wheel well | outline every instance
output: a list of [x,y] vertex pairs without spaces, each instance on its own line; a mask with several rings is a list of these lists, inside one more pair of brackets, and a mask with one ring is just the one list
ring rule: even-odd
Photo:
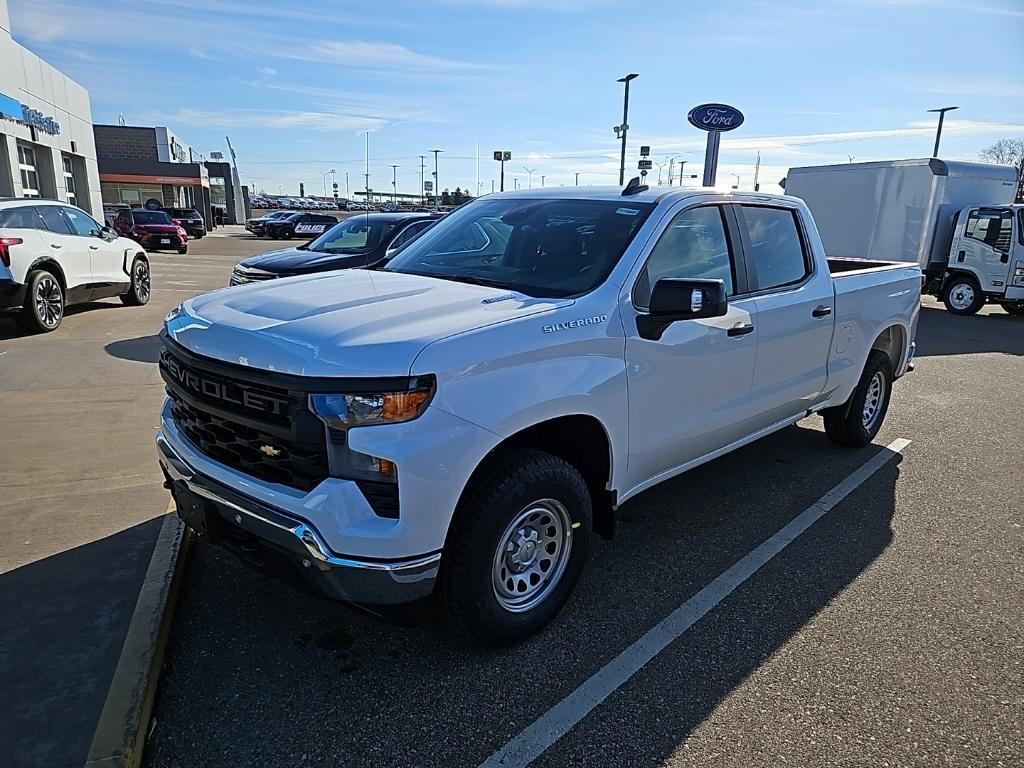
[[611,475],[611,450],[610,441],[604,428],[595,417],[583,415],[574,415],[556,418],[530,426],[508,437],[491,450],[474,472],[466,487],[469,488],[495,456],[505,447],[528,447],[555,455],[571,464],[580,472],[588,486],[593,505],[593,525],[595,532],[606,538],[610,538],[614,528],[613,510],[616,503],[616,494],[607,488]]
[[62,292],[67,300],[67,287],[65,275],[58,263],[50,259],[43,258],[36,261],[29,268],[28,273],[37,270],[44,269],[54,275],[60,283]]
[[893,325],[882,331],[872,345],[871,350],[879,350],[885,353],[889,358],[894,376],[898,372],[900,364],[903,358],[905,347],[905,331],[900,325]]

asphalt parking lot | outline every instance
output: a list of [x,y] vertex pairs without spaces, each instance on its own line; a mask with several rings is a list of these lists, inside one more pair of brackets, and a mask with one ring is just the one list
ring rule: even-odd
[[[798,537],[582,715],[535,758],[535,765],[747,766],[752,765],[1018,765],[1024,749],[1024,606],[1019,474],[1024,451],[1024,421],[1018,395],[1024,376],[1024,321],[992,308],[973,318],[956,318],[928,299],[921,316],[917,370],[897,384],[887,421],[874,446],[856,451],[833,446],[814,418],[653,489],[623,506],[614,541],[593,540],[589,564],[567,609],[546,631],[522,645],[502,651],[481,651],[454,636],[429,602],[388,623],[263,577],[202,543],[191,550],[159,689],[145,762],[150,766],[480,765],[557,706],[645,634],[874,458],[882,465]],[[38,646],[57,626],[76,627],[78,645],[115,657],[119,644],[105,640],[102,621],[80,628],[68,599],[101,593],[102,581],[75,582],[88,555],[118,563],[117,578],[138,578],[132,546],[153,534],[153,522],[168,506],[151,446],[162,390],[155,363],[160,319],[187,295],[223,285],[238,258],[282,245],[226,232],[194,244],[188,256],[154,255],[154,300],[138,311],[107,301],[70,312],[58,333],[22,338],[6,320],[0,327],[0,431],[5,437],[0,515],[9,537],[0,551],[0,618],[16,622],[26,598],[46,606],[48,619],[20,635],[13,649],[36,658],[3,684],[7,701],[23,701],[20,686],[54,678],[33,706],[4,718],[12,739],[30,718],[60,713],[65,727],[87,729],[90,713],[78,711],[63,681],[75,665],[73,654],[54,666]],[[900,440],[912,441],[891,457],[879,452]],[[109,620],[128,607],[111,604]]]

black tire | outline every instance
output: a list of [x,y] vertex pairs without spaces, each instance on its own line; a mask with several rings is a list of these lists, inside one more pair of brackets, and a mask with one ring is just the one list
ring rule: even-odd
[[142,306],[148,304],[151,294],[151,279],[149,263],[144,259],[137,256],[133,261],[131,268],[131,283],[128,292],[120,295],[121,302],[128,306]]
[[942,300],[948,311],[956,315],[967,316],[976,314],[985,305],[985,296],[975,278],[969,275],[960,274],[951,276],[947,281],[943,291]]
[[183,255],[187,254],[188,248],[187,246],[177,247],[177,253]]
[[1012,316],[1024,316],[1024,302],[1001,302],[1002,307],[1006,313]]
[[[859,447],[869,444],[877,434],[883,423],[890,401],[893,378],[892,364],[887,354],[879,350],[873,350],[870,354],[861,377],[849,400],[842,405],[822,411],[826,434],[833,442],[848,446]],[[869,419],[868,410],[870,403],[869,398],[875,398],[874,408]],[[876,376],[880,377],[877,390],[873,385]]]
[[[585,480],[571,464],[552,455],[526,447],[499,451],[472,483],[457,511],[442,561],[441,594],[446,613],[455,629],[485,645],[502,646],[519,642],[541,630],[561,609],[574,588],[586,558],[591,527],[591,499]],[[508,571],[509,558],[522,556],[524,552],[533,565],[522,572]],[[498,591],[507,585],[516,594],[499,598]],[[500,546],[503,540],[512,548],[517,540],[521,545],[514,551]],[[553,556],[544,570],[545,551]],[[509,607],[515,599],[528,602]],[[499,546],[508,554],[499,559]],[[530,546],[531,541],[539,541],[540,546]],[[529,529],[529,536],[518,535]],[[523,598],[517,593],[530,591]]]
[[291,239],[294,235],[294,231],[290,228],[285,227],[281,231],[281,238],[287,240]]
[[17,324],[27,333],[47,333],[56,330],[62,322],[65,304],[64,290],[59,279],[48,270],[36,270],[29,274],[26,287],[25,303],[22,310],[15,317]]

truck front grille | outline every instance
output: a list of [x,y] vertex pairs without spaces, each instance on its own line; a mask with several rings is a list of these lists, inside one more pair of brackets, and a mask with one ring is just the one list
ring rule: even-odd
[[306,407],[308,393],[286,386],[271,385],[261,380],[257,371],[248,378],[234,366],[187,353],[167,339],[160,358],[160,369],[171,403],[171,415],[178,428],[195,447],[213,460],[263,480],[309,491],[330,475],[324,424]]

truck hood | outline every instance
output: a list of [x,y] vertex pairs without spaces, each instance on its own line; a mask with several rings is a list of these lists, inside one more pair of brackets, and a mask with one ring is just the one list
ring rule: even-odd
[[285,274],[303,271],[313,272],[349,268],[356,266],[366,266],[370,252],[328,252],[291,248],[273,251],[245,259],[240,262],[242,267],[258,269],[277,274]]
[[165,329],[173,339],[196,354],[260,369],[317,377],[407,376],[416,357],[431,342],[468,330],[549,311],[574,303],[571,299],[537,299],[511,291],[414,275],[360,270],[293,277],[219,290],[188,299],[168,316]]

